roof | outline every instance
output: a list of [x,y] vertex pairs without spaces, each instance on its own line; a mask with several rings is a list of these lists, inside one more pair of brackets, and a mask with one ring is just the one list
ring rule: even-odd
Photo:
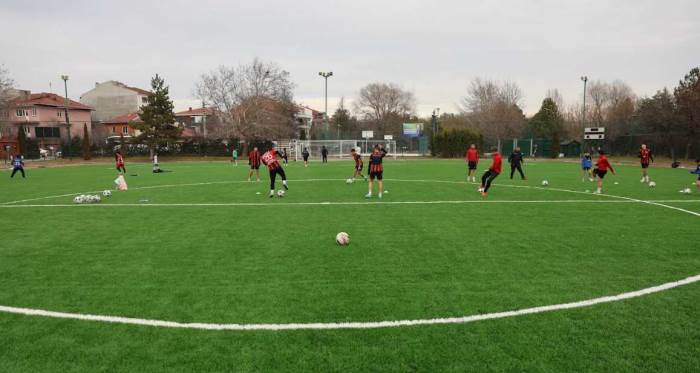
[[180,135],[181,138],[194,138],[196,134],[195,135],[195,131],[191,128],[183,128],[183,129]]
[[209,108],[197,108],[195,109],[189,108],[189,110],[179,112],[175,113],[176,118],[177,117],[188,116],[195,116],[210,115],[212,110]]
[[[65,102],[65,98],[56,94],[43,92],[41,93],[37,93],[26,95],[16,98],[13,102],[14,105],[19,106],[28,106],[33,105],[55,107],[62,108],[66,107]],[[91,107],[69,99],[67,107],[73,110],[94,110]]]
[[124,85],[124,88],[128,89],[140,94],[145,95],[150,95],[153,93],[146,90],[135,87],[132,87]]
[[134,113],[130,113],[118,116],[109,120],[101,122],[104,124],[126,124],[132,122],[137,122],[141,121],[140,116],[138,112],[132,112]]

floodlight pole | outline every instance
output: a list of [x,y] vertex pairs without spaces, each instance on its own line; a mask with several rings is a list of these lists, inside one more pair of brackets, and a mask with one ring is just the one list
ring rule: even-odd
[[588,77],[586,76],[582,76],[581,79],[582,80],[584,84],[583,97],[582,119],[582,127],[585,127],[585,123],[586,117],[585,119],[586,111],[586,94]]
[[71,134],[71,125],[69,117],[69,112],[68,107],[69,103],[67,86],[67,82],[69,78],[68,75],[61,75],[61,78],[64,82],[65,96],[64,107],[65,117],[68,134],[68,151],[69,159],[72,160],[72,156],[71,147],[72,143]]
[[325,99],[324,120],[324,133],[327,138],[329,128],[327,111],[328,107],[328,78],[332,76],[333,76],[333,72],[319,72],[319,75],[324,78],[325,82]]

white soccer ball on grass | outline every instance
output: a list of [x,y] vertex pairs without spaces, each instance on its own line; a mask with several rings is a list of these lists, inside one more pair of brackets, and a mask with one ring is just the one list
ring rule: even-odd
[[336,243],[341,246],[346,246],[349,244],[350,240],[349,234],[345,232],[341,232],[336,235]]
[[112,194],[110,190],[104,190],[102,193],[103,196],[106,197],[111,197]]
[[278,190],[277,192],[277,196],[281,198],[285,196],[285,191],[283,190]]
[[346,180],[346,184],[350,184],[354,183],[354,180],[350,178]]
[[648,183],[648,185],[651,189],[652,188],[656,187],[656,183],[652,181]]
[[541,186],[545,186],[545,187],[549,185],[549,182],[547,180],[543,180],[541,184],[543,185]]

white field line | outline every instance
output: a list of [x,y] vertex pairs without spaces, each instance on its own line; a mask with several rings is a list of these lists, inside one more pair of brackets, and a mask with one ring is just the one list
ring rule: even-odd
[[0,312],[21,315],[100,322],[170,328],[216,330],[246,331],[267,330],[271,331],[292,330],[364,329],[390,328],[410,326],[448,324],[459,324],[496,319],[587,307],[605,303],[616,302],[643,296],[668,290],[700,281],[700,274],[684,279],[634,291],[611,296],[606,296],[580,301],[528,308],[517,310],[473,315],[458,317],[385,321],[312,323],[248,324],[186,323],[170,321],[99,315],[83,314],[4,306],[0,306]]
[[[657,204],[663,206],[658,203],[690,203],[688,202],[700,203],[700,200],[661,200],[657,201],[625,200],[609,199],[611,200],[447,200],[425,201],[368,201],[362,202],[358,201],[338,202],[279,202],[265,203],[261,202],[201,203],[121,203],[87,204],[30,204],[8,205],[0,205],[0,209],[37,208],[75,207],[77,208],[102,207],[106,208],[113,207],[266,207],[289,206],[340,206],[371,205],[435,205],[458,204],[486,204],[490,203],[501,204],[556,204],[601,203],[605,204],[628,203],[636,203]],[[685,212],[687,210],[678,209]]]

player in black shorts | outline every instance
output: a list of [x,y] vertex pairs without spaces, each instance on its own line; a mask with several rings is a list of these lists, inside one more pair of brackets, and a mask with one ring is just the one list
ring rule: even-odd
[[307,148],[305,147],[303,150],[302,154],[304,163],[305,168],[306,167],[308,167],[308,161],[310,154]]
[[383,167],[382,162],[387,153],[383,147],[375,146],[373,151],[369,158],[369,171],[368,194],[364,197],[368,198],[372,198],[373,182],[375,178],[378,180],[378,198],[382,199],[383,191]]
[[358,176],[364,178],[362,179],[366,180],[368,179],[362,174],[363,166],[363,161],[360,154],[357,152],[355,148],[351,149],[351,156],[352,156],[355,163],[352,179],[353,183]]

